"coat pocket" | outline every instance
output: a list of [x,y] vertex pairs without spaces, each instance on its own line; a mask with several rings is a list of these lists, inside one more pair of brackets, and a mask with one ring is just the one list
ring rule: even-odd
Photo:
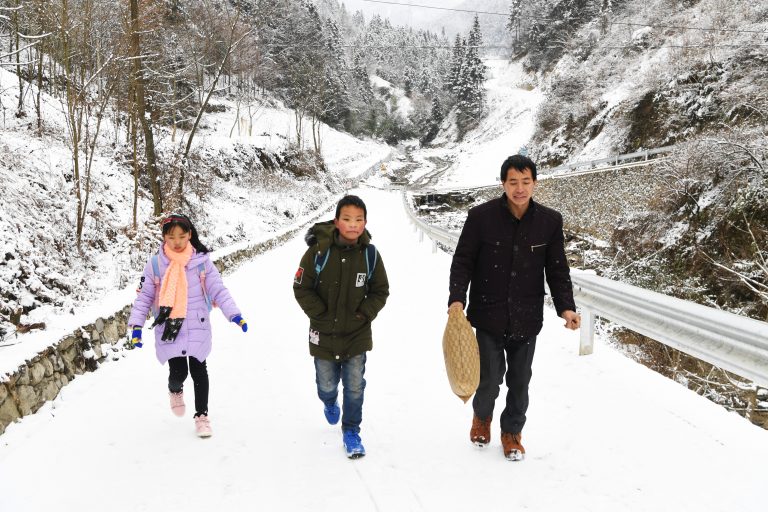
[[207,337],[205,333],[210,331],[210,318],[207,310],[196,309],[192,311],[188,318],[189,341],[196,342],[204,341]]

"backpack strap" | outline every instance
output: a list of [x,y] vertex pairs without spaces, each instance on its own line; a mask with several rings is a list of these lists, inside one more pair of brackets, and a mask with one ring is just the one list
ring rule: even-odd
[[157,253],[151,256],[151,263],[153,271],[154,295],[154,299],[152,309],[153,316],[157,317],[157,313],[159,309],[160,280],[159,260],[159,256]]
[[[371,279],[375,269],[377,261],[377,251],[374,245],[370,244],[365,248],[365,253],[367,269],[367,282]],[[316,274],[315,283],[315,287],[317,287],[318,281],[317,277],[318,277],[326,265],[329,257],[330,247],[326,251],[322,252],[318,251],[315,255],[315,268]]]
[[369,282],[375,270],[377,259],[377,251],[374,245],[370,244],[366,247],[367,278]]
[[198,266],[198,269],[201,286],[202,291],[209,313],[213,309],[214,305],[209,295],[206,287],[205,276],[206,275],[205,268],[205,264],[201,262]]
[[320,274],[326,265],[328,260],[330,251],[330,247],[323,252],[318,251],[315,256],[315,267],[316,275],[315,282],[314,286],[317,287],[318,282],[318,278]]

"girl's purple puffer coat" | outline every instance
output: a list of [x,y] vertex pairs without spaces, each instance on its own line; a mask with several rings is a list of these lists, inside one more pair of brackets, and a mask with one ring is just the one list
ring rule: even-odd
[[[190,356],[204,362],[210,353],[212,345],[212,335],[208,308],[202,290],[199,269],[200,264],[205,264],[205,283],[209,298],[220,308],[225,317],[229,320],[233,317],[241,314],[237,306],[226,288],[218,271],[211,261],[208,254],[193,253],[185,269],[188,286],[188,302],[186,318],[176,339],[172,342],[161,341],[164,326],[160,325],[155,328],[155,342],[157,359],[162,363],[173,357]],[[145,267],[143,275],[143,282],[132,308],[128,322],[128,326],[143,326],[155,299],[154,273],[150,257]],[[162,249],[158,252],[159,276],[161,282],[169,262]]]

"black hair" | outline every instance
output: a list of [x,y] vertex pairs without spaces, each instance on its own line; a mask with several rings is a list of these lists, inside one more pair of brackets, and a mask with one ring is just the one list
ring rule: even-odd
[[166,217],[162,222],[162,236],[166,235],[173,227],[178,226],[186,233],[191,231],[190,243],[197,252],[203,254],[211,252],[200,240],[197,231],[189,217],[185,215],[173,213]]
[[335,219],[339,219],[340,214],[341,210],[344,206],[355,206],[363,210],[364,214],[364,219],[368,220],[367,219],[367,209],[365,204],[362,199],[357,196],[353,195],[345,195],[338,203],[336,209],[335,215]]
[[532,178],[535,182],[537,179],[536,164],[529,158],[520,154],[516,154],[508,157],[502,164],[501,167],[500,178],[503,184],[506,180],[508,175],[508,170],[512,168],[521,173],[526,169],[530,169]]

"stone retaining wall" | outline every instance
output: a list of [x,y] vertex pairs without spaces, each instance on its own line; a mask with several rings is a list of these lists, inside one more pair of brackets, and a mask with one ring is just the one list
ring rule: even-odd
[[[127,320],[132,305],[128,305],[107,318],[98,318],[95,322],[81,327],[64,338],[59,340],[24,364],[4,382],[0,383],[0,436],[9,424],[40,409],[46,402],[56,398],[60,390],[78,375],[95,371],[104,363],[118,360],[125,356],[124,340],[127,332]],[[277,237],[217,259],[214,263],[223,275],[230,272],[246,261],[285,242],[306,227],[302,226]]]

